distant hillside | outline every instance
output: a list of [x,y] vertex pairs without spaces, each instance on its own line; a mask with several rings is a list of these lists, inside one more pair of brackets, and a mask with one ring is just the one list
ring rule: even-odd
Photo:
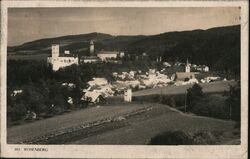
[[231,72],[239,74],[240,62],[240,25],[235,26],[231,26],[214,28],[206,30],[199,30],[176,32],[170,32],[156,35],[146,36],[141,35],[137,36],[114,36],[107,34],[99,33],[95,33],[76,35],[72,35],[54,38],[44,39],[34,41],[22,44],[23,45],[12,47],[8,47],[8,52],[14,52],[18,54],[33,53],[50,53],[51,44],[56,43],[60,44],[60,50],[70,50],[82,54],[87,54],[90,39],[95,41],[95,48],[98,50],[116,50],[124,51],[130,54],[139,54],[146,52],[153,60],[158,56],[162,56],[163,60],[172,61],[180,61],[184,62],[188,58],[192,63],[209,65],[212,68],[226,72]]

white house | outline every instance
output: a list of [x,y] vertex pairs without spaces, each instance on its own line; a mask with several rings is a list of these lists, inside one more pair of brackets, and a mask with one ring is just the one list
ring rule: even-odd
[[197,66],[196,69],[197,71],[204,72],[209,72],[209,67],[205,65],[199,65],[201,66]]
[[209,67],[208,66],[204,66],[203,71],[205,72],[209,72]]
[[93,78],[93,80],[88,82],[88,84],[91,86],[93,86],[98,85],[96,86],[107,85],[108,83],[108,81],[104,78]]
[[53,44],[51,48],[52,50],[51,54],[52,53],[51,57],[48,57],[47,60],[48,63],[52,64],[52,69],[55,71],[59,70],[61,68],[75,64],[78,65],[79,60],[78,57],[71,54],[70,53],[68,50],[64,52],[64,53],[60,55],[59,46],[58,44],[54,44],[54,46]]
[[100,59],[96,56],[84,56],[80,59],[81,63],[95,63],[100,62]]
[[105,100],[102,95],[103,94],[95,91],[89,91],[85,93],[85,95],[80,99],[83,100],[88,101],[92,103],[98,103]]
[[132,100],[132,90],[131,89],[127,89],[124,93],[124,101],[127,102],[131,102]]
[[115,59],[120,55],[119,52],[115,51],[101,51],[97,53],[97,57],[99,57],[102,61],[106,61],[108,59],[113,59],[111,58]]

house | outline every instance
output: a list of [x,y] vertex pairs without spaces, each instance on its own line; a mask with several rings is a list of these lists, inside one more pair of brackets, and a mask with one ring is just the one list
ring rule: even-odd
[[120,58],[122,58],[126,55],[125,54],[124,52],[120,52],[119,55]]
[[194,79],[196,74],[198,73],[196,72],[176,72],[175,76],[175,80],[178,81],[185,81],[185,79]]
[[202,65],[198,66],[195,68],[197,71],[204,72],[209,72],[209,67],[205,65]]
[[88,82],[89,85],[92,86],[97,85],[98,86],[103,85],[107,85],[108,83],[108,81],[104,78],[93,78],[93,80]]
[[15,96],[22,93],[24,91],[22,90],[14,90],[12,94],[11,95],[11,96]]
[[119,56],[119,52],[117,51],[101,51],[97,53],[97,57],[99,57],[102,61],[106,61],[108,59],[115,59]]
[[96,56],[82,56],[80,60],[81,63],[96,63],[101,62],[100,58],[99,58]]
[[124,101],[127,102],[131,102],[132,100],[132,90],[131,89],[127,89],[124,93]]
[[166,67],[171,67],[171,64],[167,62],[163,62],[163,65]]
[[47,58],[47,63],[50,63],[52,66],[53,71],[56,71],[60,69],[61,68],[75,64],[78,65],[79,61],[78,56],[71,54],[70,51],[66,50],[65,51],[64,53],[60,53],[59,49],[59,45],[57,44],[53,44],[51,48],[52,51],[51,52],[52,55],[51,56]]
[[105,99],[102,94],[103,93],[99,93],[95,91],[88,91],[88,93],[87,91],[81,99],[82,100],[89,101],[87,102],[94,103],[105,103],[106,100]]
[[25,116],[24,120],[35,120],[37,118],[37,114],[35,112],[28,110],[26,114],[26,118]]

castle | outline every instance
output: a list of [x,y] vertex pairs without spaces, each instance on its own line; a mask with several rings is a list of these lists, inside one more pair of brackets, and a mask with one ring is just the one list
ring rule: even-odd
[[65,50],[63,54],[61,53],[60,52],[59,44],[53,44],[51,48],[51,56],[47,58],[47,62],[51,64],[52,66],[53,71],[56,71],[60,69],[61,68],[75,64],[77,65],[80,63],[88,63],[107,62],[115,62],[117,61],[113,61],[119,57],[120,58],[121,58],[125,56],[124,52],[112,51],[103,51],[103,50],[96,53],[94,45],[94,41],[91,40],[90,42],[89,51],[89,55],[87,56],[78,57],[78,55],[71,54],[69,50]]
[[48,57],[47,60],[48,63],[52,64],[52,67],[53,71],[56,71],[63,67],[69,66],[74,64],[78,65],[79,64],[79,60],[78,56],[73,55],[69,52],[71,51],[65,50],[63,54],[60,55],[60,49],[58,44],[53,44],[51,48],[51,57]]

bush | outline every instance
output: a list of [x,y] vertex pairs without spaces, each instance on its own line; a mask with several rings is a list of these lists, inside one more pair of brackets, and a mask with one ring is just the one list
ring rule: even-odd
[[237,82],[239,83],[235,86],[231,86],[230,85],[229,96],[226,100],[230,115],[230,119],[237,121],[240,121],[241,115],[241,93],[240,82]]
[[187,89],[187,103],[188,107],[187,107],[189,111],[192,111],[194,105],[198,102],[204,97],[204,92],[203,94],[202,88],[199,84],[195,83],[191,88]]
[[15,121],[23,119],[23,118],[25,115],[27,111],[27,110],[26,106],[22,103],[17,103],[13,105],[12,106],[8,105],[8,109],[7,118],[11,121]]
[[218,133],[215,135],[216,134],[209,131],[198,131],[200,132],[196,132],[193,136],[192,139],[195,144],[203,145],[207,145],[208,143],[208,145],[213,144],[216,142],[217,138],[214,136],[218,136],[219,135]]
[[151,139],[149,144],[152,145],[188,145],[193,144],[192,139],[190,136],[185,133],[181,131],[176,131],[172,132],[165,132],[156,136]]
[[194,113],[198,115],[212,117],[224,119],[228,119],[229,115],[226,105],[226,98],[221,95],[217,95],[219,94],[215,95],[210,95],[206,97],[205,97],[194,105],[192,111]]
[[219,141],[221,136],[223,136],[223,132],[213,131],[214,132],[203,130],[200,131],[192,133],[188,133],[188,134],[182,131],[170,131],[162,133],[158,135],[157,135],[150,140],[149,145],[208,145],[215,144]]

